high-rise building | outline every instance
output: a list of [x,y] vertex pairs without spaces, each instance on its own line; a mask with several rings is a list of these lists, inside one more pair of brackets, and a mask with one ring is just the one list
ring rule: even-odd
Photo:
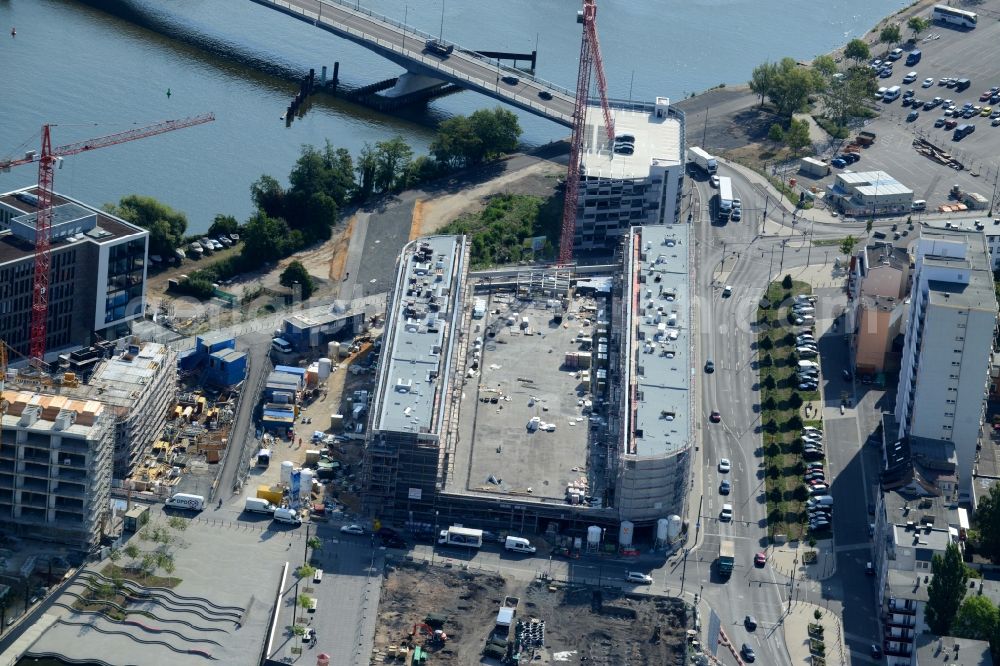
[[2,393],[7,404],[0,431],[0,515],[6,528],[26,536],[54,541],[88,551],[99,544],[108,512],[114,438],[114,419],[102,403],[91,400],[81,401],[51,394],[7,390]]
[[953,442],[957,452],[960,499],[970,498],[972,472],[977,453],[976,447],[988,389],[990,360],[997,321],[998,308],[983,231],[950,228],[932,229],[924,227],[916,247],[916,259],[902,355],[895,416],[900,428],[897,435]]
[[609,142],[600,105],[588,107],[581,159],[580,182],[574,244],[575,250],[614,250],[631,227],[649,224],[674,224],[680,216],[685,160],[684,114],[670,105],[668,98],[657,98],[655,105],[612,101],[611,108],[615,124],[615,142]]
[[[51,224],[51,273],[48,298],[47,350],[90,344],[97,335],[107,340],[119,338],[128,333],[128,323],[144,315],[148,235],[147,231],[102,211],[59,194],[54,194]],[[0,338],[20,355],[28,355],[34,271],[35,231],[38,200],[33,186],[0,195]]]

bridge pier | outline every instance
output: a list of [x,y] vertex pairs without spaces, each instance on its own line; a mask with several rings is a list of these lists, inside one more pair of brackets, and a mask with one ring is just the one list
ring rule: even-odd
[[411,95],[415,93],[431,93],[438,89],[448,85],[445,81],[425,75],[409,72],[405,72],[396,79],[395,85],[390,89],[381,94],[387,98],[399,98]]

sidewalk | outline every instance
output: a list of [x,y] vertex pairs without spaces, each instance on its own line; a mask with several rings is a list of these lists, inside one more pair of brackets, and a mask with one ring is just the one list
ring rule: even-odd
[[[824,539],[816,542],[816,547],[810,547],[807,543],[799,541],[790,542],[773,548],[769,556],[769,566],[783,577],[790,578],[794,574],[795,580],[807,580],[820,581],[832,577],[836,571],[836,557],[832,540]],[[809,564],[805,564],[806,554],[815,552],[815,560]]]
[[[792,605],[790,612],[784,616],[784,637],[792,665],[811,664],[809,625],[814,624],[822,627],[822,640],[826,664],[830,666],[848,664],[847,653],[840,619],[835,614],[813,604],[800,602]],[[815,614],[818,610],[821,618],[816,620]],[[819,638],[818,632],[814,637]]]

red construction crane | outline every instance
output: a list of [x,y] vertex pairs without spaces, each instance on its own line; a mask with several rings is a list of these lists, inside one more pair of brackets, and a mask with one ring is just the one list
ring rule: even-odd
[[578,13],[577,21],[583,25],[571,143],[571,147],[565,192],[565,199],[560,243],[559,264],[568,265],[572,259],[580,175],[580,158],[585,130],[591,75],[592,70],[596,70],[598,87],[604,119],[605,129],[609,144],[614,142],[614,123],[608,101],[607,88],[596,25],[596,0],[583,0],[583,10]]
[[50,277],[51,255],[50,251],[54,166],[58,160],[64,157],[135,140],[179,129],[213,121],[214,115],[209,113],[178,120],[170,120],[139,128],[65,145],[52,149],[49,124],[42,126],[42,145],[40,154],[30,153],[19,159],[0,160],[0,171],[5,171],[14,166],[38,162],[38,174],[34,278],[30,332],[30,358],[37,363],[43,362],[46,343],[48,303],[48,289]]

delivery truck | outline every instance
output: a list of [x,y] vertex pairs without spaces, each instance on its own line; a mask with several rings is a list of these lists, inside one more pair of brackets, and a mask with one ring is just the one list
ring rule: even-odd
[[465,547],[480,548],[483,543],[483,531],[478,529],[474,529],[457,526],[452,526],[445,530],[441,530],[439,534],[438,543],[442,545],[464,546]]
[[720,543],[718,566],[720,575],[727,579],[731,574],[735,565],[735,545],[733,541],[724,539]]
[[527,553],[532,554],[536,552],[536,548],[525,538],[513,536],[507,536],[504,543],[505,549],[512,552]]
[[165,505],[170,508],[197,511],[202,511],[205,507],[205,499],[203,496],[183,493],[177,493],[166,500]]
[[717,174],[717,159],[698,146],[694,146],[688,149],[688,162],[693,164],[709,175]]

